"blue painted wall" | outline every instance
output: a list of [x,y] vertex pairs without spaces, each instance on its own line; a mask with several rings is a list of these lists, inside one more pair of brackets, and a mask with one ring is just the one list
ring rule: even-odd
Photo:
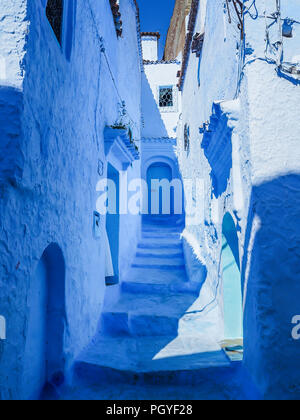
[[[106,177],[106,173],[98,174],[99,160],[106,166],[103,131],[107,125],[112,125],[120,118],[120,97],[126,101],[127,123],[131,123],[134,140],[140,140],[141,95],[141,60],[137,27],[137,11],[133,0],[121,1],[123,37],[118,39],[108,1],[95,2],[64,0],[65,8],[62,42],[61,48],[45,15],[46,1],[14,0],[0,3],[0,59],[4,60],[7,71],[0,76],[0,255],[0,313],[7,319],[7,337],[0,356],[0,399],[26,398],[39,388],[42,380],[27,367],[29,362],[25,362],[25,347],[36,348],[28,353],[37,360],[36,372],[43,364],[42,345],[44,332],[42,296],[45,292],[43,269],[37,267],[44,252],[51,243],[57,243],[63,254],[66,266],[65,289],[65,308],[63,354],[67,371],[74,358],[90,340],[96,332],[106,291],[105,280],[105,247],[101,237],[96,239],[93,230],[93,217],[98,196],[96,186],[100,176]],[[140,229],[140,220],[137,216],[121,219],[120,232],[122,245],[119,256],[121,270],[125,271],[134,252]],[[140,177],[140,164],[137,160],[128,170],[128,180]],[[35,326],[32,319],[34,309],[41,314],[41,323]],[[36,378],[33,388],[28,390],[21,384],[31,382],[31,374]],[[103,236],[105,225],[105,218],[101,218],[101,231]],[[100,50],[101,41],[104,45],[107,59]],[[40,284],[40,293],[35,287],[36,282]],[[40,332],[35,339],[33,330]]]

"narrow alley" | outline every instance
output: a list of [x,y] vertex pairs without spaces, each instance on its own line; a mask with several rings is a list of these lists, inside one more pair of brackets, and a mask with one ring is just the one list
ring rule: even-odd
[[0,397],[1,401],[34,400],[154,400],[300,400],[300,144],[300,8],[298,0],[0,0]]

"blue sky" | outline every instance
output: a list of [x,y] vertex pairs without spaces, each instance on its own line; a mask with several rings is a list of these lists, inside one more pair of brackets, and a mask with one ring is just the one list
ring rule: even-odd
[[159,31],[161,35],[159,53],[159,58],[162,58],[164,47],[166,37],[170,22],[173,12],[175,0],[137,0],[140,10],[141,30],[145,32],[152,31]]

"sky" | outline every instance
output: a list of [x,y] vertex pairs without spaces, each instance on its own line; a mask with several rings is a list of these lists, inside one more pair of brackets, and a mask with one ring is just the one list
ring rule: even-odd
[[175,0],[137,0],[140,9],[141,31],[144,32],[154,32],[159,31],[161,34],[161,38],[159,42],[159,58],[161,59],[163,55],[164,47],[167,33],[174,8]]

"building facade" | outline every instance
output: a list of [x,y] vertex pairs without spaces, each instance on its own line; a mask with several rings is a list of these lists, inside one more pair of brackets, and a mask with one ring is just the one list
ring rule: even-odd
[[[158,33],[145,33],[141,33],[144,64],[144,72],[142,80],[142,116],[143,120],[142,135],[142,172],[141,170],[142,179],[147,182],[148,190],[148,199],[146,205],[149,213],[156,213],[155,205],[151,210],[151,190],[155,192],[151,185],[152,179],[173,181],[178,180],[178,189],[182,189],[181,180],[176,153],[176,143],[178,119],[181,112],[181,95],[177,86],[177,74],[180,69],[180,62],[176,59],[168,61],[162,60],[158,60],[158,44],[160,36]],[[170,211],[174,214],[178,208],[177,214],[178,218],[182,217],[183,211],[182,200],[179,193],[179,197],[175,196],[174,205]],[[158,213],[162,213],[162,209],[158,209]],[[156,214],[151,214],[152,219]]]
[[[60,383],[76,355],[90,340],[96,332],[103,302],[114,291],[105,284],[107,249],[104,229],[110,230],[104,217],[98,213],[96,204],[100,193],[98,182],[112,172],[118,178],[126,175],[129,181],[140,176],[139,146],[141,135],[141,83],[142,63],[138,7],[134,0],[97,2],[68,0],[0,2],[0,119],[0,192],[0,254],[0,301],[1,315],[6,322],[6,340],[0,343],[0,386],[2,399],[34,398],[38,395],[44,382],[48,380]],[[118,240],[118,246],[110,250],[120,276],[126,272],[140,231],[140,216],[119,217],[117,231],[107,232]]]
[[[205,288],[209,289],[207,303],[217,301],[219,309],[220,340],[230,340],[244,337],[244,363],[265,398],[295,398],[299,393],[299,341],[292,339],[293,320],[299,309],[299,257],[300,232],[296,222],[299,218],[299,157],[298,134],[300,129],[298,104],[300,95],[299,50],[299,6],[293,1],[254,2],[251,6],[248,2],[203,1],[193,0],[189,15],[185,46],[182,52],[182,67],[179,79],[179,88],[182,93],[182,114],[178,131],[178,157],[183,178],[203,179],[204,187],[202,199],[204,210],[203,223],[187,226],[185,231],[187,268],[191,276],[197,275],[200,265],[205,265],[207,273]],[[168,51],[172,50],[173,33],[169,33]]]

